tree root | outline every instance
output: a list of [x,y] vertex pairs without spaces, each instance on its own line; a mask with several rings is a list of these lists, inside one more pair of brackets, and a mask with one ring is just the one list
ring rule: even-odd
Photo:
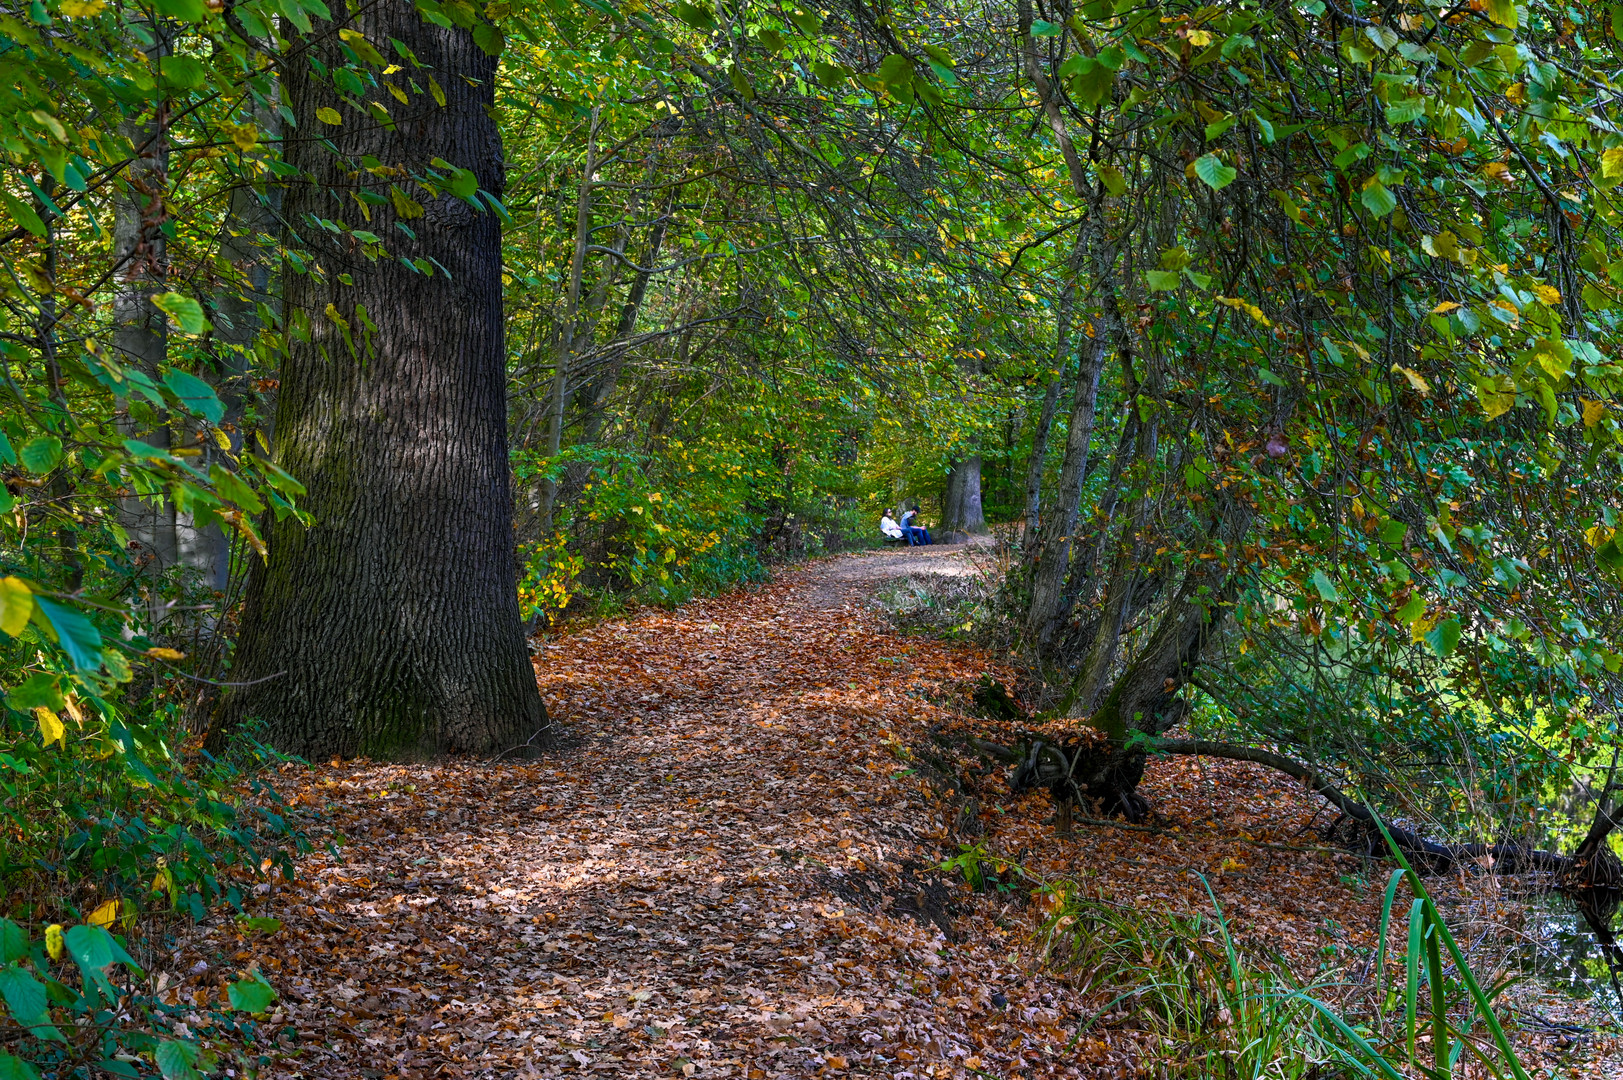
[[1365,829],[1365,853],[1379,858],[1386,855],[1385,841],[1379,836],[1381,824],[1406,859],[1421,873],[1442,874],[1468,864],[1498,874],[1548,873],[1561,890],[1623,891],[1623,864],[1605,843],[1605,832],[1594,831],[1570,856],[1515,843],[1439,843],[1381,817],[1343,792],[1322,772],[1287,756],[1264,749],[1209,740],[1160,738],[1143,741],[1134,751],[1083,745],[1063,746],[1050,735],[1022,734],[1021,744],[1012,747],[974,736],[959,734],[952,737],[964,747],[1017,767],[1010,785],[1014,791],[1046,786],[1055,801],[1060,823],[1069,824],[1072,806],[1096,803],[1108,814],[1120,813],[1131,821],[1139,821],[1148,805],[1134,790],[1148,752],[1213,757],[1261,764],[1295,778]]

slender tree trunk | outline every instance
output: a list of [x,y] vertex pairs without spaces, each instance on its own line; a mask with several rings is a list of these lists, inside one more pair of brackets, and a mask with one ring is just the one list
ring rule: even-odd
[[[309,488],[299,503],[315,524],[266,518],[269,561],[253,565],[234,679],[242,684],[223,701],[214,740],[236,723],[262,718],[272,745],[298,753],[414,757],[436,752],[501,752],[534,742],[545,729],[545,715],[523,637],[514,580],[511,491],[507,451],[500,223],[494,213],[442,191],[410,218],[414,239],[393,227],[403,202],[373,206],[368,230],[389,238],[388,256],[373,260],[348,236],[336,237],[311,222],[355,218],[357,183],[389,196],[391,183],[357,167],[368,154],[402,174],[427,172],[436,157],[473,172],[479,187],[499,196],[503,187],[501,143],[492,113],[496,62],[476,47],[471,32],[429,25],[406,0],[384,0],[347,23],[385,52],[395,40],[435,75],[447,101],[441,108],[424,92],[393,111],[392,128],[347,104],[310,64],[295,64],[285,90],[300,131],[325,134],[290,142],[287,160],[309,179],[287,192],[287,219],[323,272],[286,275],[289,348],[282,366],[274,442],[275,459]],[[345,63],[335,25],[327,24],[312,39],[312,57],[334,68]],[[315,112],[338,109],[343,125],[323,128]],[[429,275],[406,268],[404,258],[444,268]]]
[[[167,186],[167,153],[164,108],[160,103],[159,114],[149,123],[124,127],[137,153],[125,173],[123,189],[114,198],[114,249],[118,286],[113,299],[113,346],[119,362],[134,368],[156,380],[167,355],[167,318],[152,302],[153,296],[166,290],[167,264],[164,197]],[[160,624],[167,615],[154,582],[178,558],[174,506],[161,491],[123,498],[120,504],[120,521],[130,538],[134,559],[154,580],[147,597],[147,619],[152,626]],[[127,403],[121,403],[119,424],[126,435],[165,450],[172,444],[168,427],[146,429],[131,418]],[[160,56],[168,51],[162,38],[156,47]]]
[[643,269],[636,274],[620,314],[611,344],[611,352],[603,370],[592,383],[588,400],[584,402],[583,440],[589,444],[596,442],[601,435],[607,416],[607,407],[617,387],[620,374],[623,369],[628,349],[612,347],[622,346],[633,336],[652,276],[650,272],[659,258],[679,188],[672,187],[659,217],[653,225],[641,265]]
[[[596,157],[599,111],[595,106],[591,115],[587,146],[576,206],[575,239],[565,309],[556,356],[554,380],[548,408],[545,451],[548,459],[555,459],[560,453],[577,336],[582,330],[579,308],[586,251],[591,239],[590,227],[593,189],[597,164]],[[557,479],[547,477],[542,480],[539,502],[540,531],[543,535],[550,534],[559,487]]]
[[[226,411],[219,429],[228,434],[233,454],[243,450],[242,426],[248,394],[245,384],[251,363],[251,352],[262,331],[261,306],[274,307],[272,245],[278,226],[283,191],[279,185],[250,185],[245,182],[232,191],[226,218],[219,235],[219,259],[231,265],[240,278],[233,286],[220,291],[213,301],[213,340],[218,367],[214,382]],[[198,571],[204,585],[224,593],[230,578],[231,538],[219,523],[200,529],[193,527],[188,517],[177,521],[177,544],[180,561]],[[280,115],[273,107],[255,110],[256,124],[265,139],[275,139],[280,133]],[[220,456],[220,448],[210,439],[198,440],[204,470]]]
[[[51,492],[61,523],[56,527],[60,558],[65,574],[64,584],[69,592],[78,592],[83,586],[84,569],[79,549],[74,498],[73,482],[67,470],[57,470],[52,479]],[[57,351],[57,331],[58,310],[55,292],[44,292],[39,297],[38,341],[49,384],[49,396],[63,423],[69,418],[69,404],[65,394],[63,373]],[[45,275],[53,291],[57,287],[58,259],[58,238],[55,218],[41,202],[36,202],[36,211],[46,226],[44,261]],[[55,185],[53,178],[45,174],[42,186],[47,196],[53,193]]]
[[1033,438],[1032,450],[1027,464],[1024,525],[1021,542],[1022,558],[1027,563],[1035,563],[1040,532],[1041,484],[1053,418],[1056,411],[1063,374],[1069,360],[1070,344],[1070,321],[1076,290],[1074,281],[1067,284],[1061,294],[1056,324],[1055,370],[1047,385]]

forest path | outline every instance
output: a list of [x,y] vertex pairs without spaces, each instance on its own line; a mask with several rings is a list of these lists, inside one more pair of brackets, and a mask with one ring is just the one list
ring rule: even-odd
[[958,887],[936,869],[948,837],[943,819],[891,749],[914,740],[925,720],[987,667],[975,649],[896,633],[866,598],[887,580],[910,573],[974,573],[964,548],[889,549],[820,561],[723,597],[570,630],[543,646],[537,659],[544,699],[565,733],[564,747],[531,764],[321,765],[296,798],[319,804],[345,845],[303,860],[299,881],[267,906],[287,927],[251,950],[278,987],[306,1049],[278,1067],[308,1077],[662,1076],[965,1075],[964,1061],[1004,1074],[1025,1053],[1051,1062],[1067,1036],[1043,999],[1058,990],[1011,967],[1000,930],[947,942]]
[[[1030,931],[1040,914],[1009,895],[976,895],[934,867],[959,848],[945,815],[898,755],[966,703],[967,688],[996,662],[973,647],[897,633],[869,598],[887,582],[911,574],[975,574],[987,551],[940,548],[875,552],[819,561],[722,597],[570,629],[542,645],[536,662],[545,701],[564,734],[563,745],[535,763],[328,764],[289,773],[297,805],[323,811],[313,836],[342,833],[340,846],[304,858],[297,881],[256,902],[255,912],[284,920],[282,931],[259,940],[223,921],[174,958],[178,972],[208,958],[211,972],[183,979],[187,994],[255,962],[284,994],[275,1022],[298,1029],[301,1049],[274,1066],[274,1076],[416,1080],[431,1077],[935,1077],[1123,1076],[1156,1036],[1120,1015],[1077,1031],[1113,994],[1106,986],[1085,998],[1036,963]],[[1055,837],[1042,794],[1011,801],[990,776],[979,823],[989,847],[1125,906],[1187,912],[1211,908],[1198,874],[1207,874],[1242,931],[1315,962],[1370,943],[1379,892],[1351,881],[1358,863],[1301,837],[1322,804],[1257,766],[1180,760],[1152,763],[1144,785],[1162,829],[1155,834],[1090,826],[1066,842]]]

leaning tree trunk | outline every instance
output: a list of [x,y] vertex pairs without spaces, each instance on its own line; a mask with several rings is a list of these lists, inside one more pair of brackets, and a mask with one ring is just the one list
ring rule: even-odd
[[[290,518],[264,522],[270,556],[252,569],[232,693],[223,702],[215,734],[255,717],[264,720],[269,743],[296,753],[412,757],[438,752],[502,752],[537,739],[546,722],[522,632],[515,583],[507,436],[499,221],[493,212],[450,194],[448,177],[434,193],[403,178],[428,173],[437,157],[474,174],[479,188],[499,196],[503,186],[502,148],[492,111],[496,61],[478,48],[470,31],[429,25],[406,0],[384,0],[349,22],[381,52],[415,56],[443,90],[445,105],[419,91],[384,124],[372,113],[352,109],[306,62],[292,65],[285,89],[302,137],[288,142],[287,160],[308,180],[288,190],[285,218],[322,272],[285,275],[289,347],[283,363],[273,445],[277,461],[309,488],[299,504],[315,521],[308,529]],[[357,185],[381,196],[364,228],[387,241],[387,254],[367,250],[365,237],[332,234],[316,221],[358,222]],[[311,59],[336,68],[346,63],[336,25],[311,37]],[[316,114],[337,109],[342,125],[325,125]],[[385,164],[363,170],[363,154]]]

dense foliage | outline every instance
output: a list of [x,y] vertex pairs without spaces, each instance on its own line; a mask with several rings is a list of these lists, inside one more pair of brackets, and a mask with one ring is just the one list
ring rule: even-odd
[[[239,804],[242,776],[179,748],[228,679],[241,583],[268,521],[299,518],[302,487],[270,454],[280,356],[324,325],[363,343],[375,329],[364,309],[283,310],[288,274],[337,290],[354,282],[311,253],[323,234],[375,265],[401,242],[368,228],[381,205],[404,231],[441,197],[502,218],[519,602],[538,624],[572,603],[672,602],[763,575],[768,562],[866,539],[881,508],[912,499],[937,516],[962,463],[977,460],[991,516],[1025,524],[1004,607],[1040,706],[1094,726],[1122,752],[1179,724],[1321,762],[1412,814],[1492,837],[1538,835],[1553,795],[1588,784],[1608,829],[1617,738],[1620,453],[1623,138],[1612,79],[1622,27],[1616,6],[1480,0],[1449,7],[1298,0],[961,4],[622,3],[416,1],[421,16],[503,56],[496,94],[508,178],[500,199],[458,161],[413,171],[367,161],[345,217],[287,220],[288,146],[446,104],[441,74],[321,0],[50,1],[0,15],[0,262],[0,662],[5,701],[6,885],[15,918],[70,921],[105,902],[203,908],[230,899],[283,837],[280,818]],[[278,89],[291,64],[311,64],[351,111],[297,115]],[[4,973],[16,983],[45,961],[6,923]],[[337,25],[339,64],[314,61],[310,43]]]

